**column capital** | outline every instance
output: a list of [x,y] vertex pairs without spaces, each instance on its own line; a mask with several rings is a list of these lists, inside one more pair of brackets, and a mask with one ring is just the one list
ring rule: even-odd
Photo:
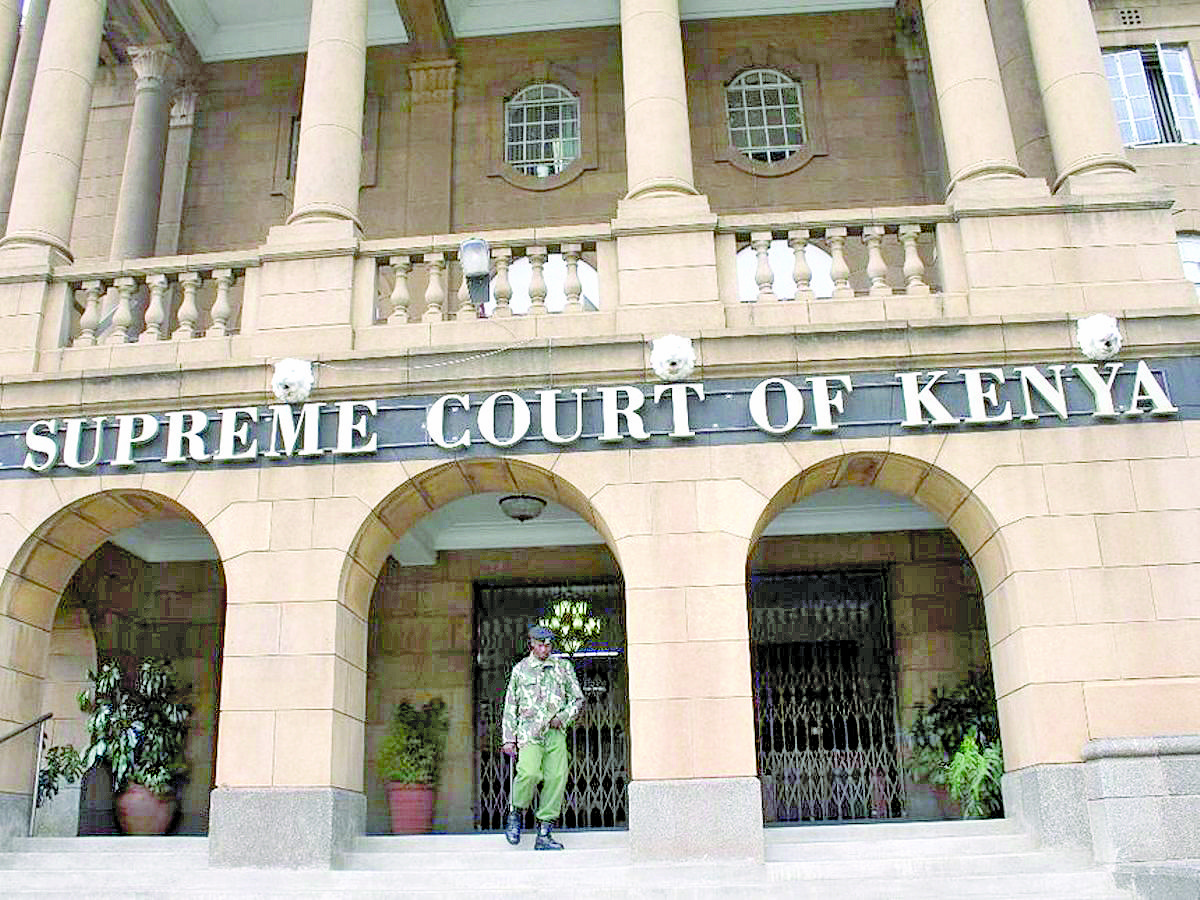
[[191,126],[195,124],[195,114],[199,93],[199,82],[193,79],[186,79],[177,83],[173,94],[170,118],[170,127],[177,127]]
[[457,60],[449,60],[426,61],[409,64],[408,71],[410,86],[410,99],[412,103],[446,103],[453,99],[456,80]]
[[127,51],[131,65],[137,77],[137,90],[162,88],[178,79],[181,69],[180,60],[173,46],[168,44],[128,46]]

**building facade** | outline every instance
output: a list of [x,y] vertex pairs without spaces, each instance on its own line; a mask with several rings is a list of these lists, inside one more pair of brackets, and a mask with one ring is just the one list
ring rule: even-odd
[[[179,833],[206,833],[215,865],[329,865],[354,836],[388,828],[374,757],[396,701],[445,698],[452,726],[435,827],[453,832],[495,828],[506,790],[494,739],[497,678],[521,651],[522,624],[578,602],[602,633],[575,657],[589,695],[565,824],[628,828],[638,858],[762,857],[764,822],[938,817],[955,811],[906,769],[905,732],[917,707],[982,668],[995,684],[1004,754],[1006,811],[1046,845],[1084,848],[1108,866],[1200,858],[1200,489],[1200,314],[1199,3],[1182,0],[758,0],[625,0],[610,5],[459,0],[317,0],[246,11],[203,0],[28,0],[0,0],[0,71],[9,73],[0,148],[0,722],[8,731],[52,711],[51,743],[83,740],[75,696],[98,659],[171,658],[191,686],[194,711]],[[31,732],[0,745],[0,834],[26,833],[37,747]],[[69,790],[36,820],[45,833],[86,829]],[[1078,319],[1114,317],[1123,343],[1082,341]],[[496,501],[514,493],[548,502],[529,522],[507,518]],[[311,363],[316,385],[280,391],[281,359]],[[486,274],[468,279],[466,239],[487,240]]]

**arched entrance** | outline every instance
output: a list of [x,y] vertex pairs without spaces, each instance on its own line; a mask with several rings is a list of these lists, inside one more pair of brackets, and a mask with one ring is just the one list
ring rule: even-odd
[[[363,774],[367,803],[367,833],[389,833],[385,791],[374,762],[396,704],[404,699],[419,705],[437,696],[447,702],[451,719],[448,752],[437,795],[434,830],[458,832],[499,829],[508,801],[508,769],[499,749],[499,721],[509,669],[526,651],[524,629],[566,603],[583,605],[584,615],[597,619],[597,630],[578,646],[568,648],[588,700],[569,737],[573,760],[561,823],[564,827],[625,826],[627,819],[629,707],[625,666],[624,601],[620,570],[604,525],[580,490],[545,469],[517,460],[476,460],[431,466],[384,498],[354,543],[360,566],[375,571],[367,622],[365,732]],[[538,518],[522,523],[503,514],[497,500],[518,492],[548,501]]]
[[[149,657],[167,658],[186,687],[192,711],[185,750],[188,774],[180,793],[180,812],[171,833],[202,834],[207,832],[210,792],[213,787],[225,588],[223,568],[212,540],[193,514],[170,497],[141,489],[117,489],[86,495],[49,516],[26,541],[7,570],[0,591],[0,611],[7,629],[28,636],[24,645],[11,645],[14,651],[36,649],[0,663],[28,675],[23,689],[4,696],[2,718],[20,722],[47,711],[61,719],[52,732],[55,744],[71,743],[82,751],[87,740],[73,695],[86,686],[86,671],[109,659],[128,672]],[[69,808],[46,820],[44,830],[56,833],[109,833],[116,829],[103,797],[93,798],[74,826]],[[34,746],[28,746],[29,764],[10,769],[32,773]]]
[[933,689],[951,690],[974,669],[991,670],[982,588],[969,554],[942,517],[912,499],[916,496],[968,496],[953,478],[919,460],[896,455],[858,454],[826,460],[792,479],[777,495],[759,523],[747,567],[757,753],[764,800],[764,821],[781,823],[954,817],[958,814],[942,793],[912,775],[907,735],[918,706],[929,702]]

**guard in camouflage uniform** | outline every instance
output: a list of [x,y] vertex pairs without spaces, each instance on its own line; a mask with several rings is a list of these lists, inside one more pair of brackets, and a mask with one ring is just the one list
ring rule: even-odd
[[554,633],[544,626],[536,625],[528,629],[530,654],[513,667],[506,694],[502,722],[503,753],[517,757],[517,769],[505,830],[508,843],[519,844],[524,811],[529,807],[537,783],[543,782],[536,814],[539,823],[535,850],[561,850],[563,845],[551,836],[551,825],[561,812],[569,761],[565,732],[580,711],[584,699],[572,664],[569,660],[550,656]]

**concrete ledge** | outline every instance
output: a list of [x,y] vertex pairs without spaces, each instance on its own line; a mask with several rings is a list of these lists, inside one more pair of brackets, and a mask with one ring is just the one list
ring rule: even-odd
[[1096,859],[1104,863],[1125,864],[1200,859],[1200,735],[1175,735],[1089,741],[1084,747],[1085,791]]
[[1002,790],[1006,817],[1018,819],[1042,846],[1092,849],[1092,836],[1085,793],[1083,764],[1070,763],[1035,766],[1003,775]]
[[1141,900],[1194,900],[1200,896],[1200,859],[1170,863],[1142,864],[1130,864],[1118,866],[1113,869],[1114,879],[1119,887],[1132,891]]
[[365,794],[334,788],[218,788],[212,791],[209,826],[209,861],[213,867],[328,868],[336,865],[355,839],[365,832],[366,805]]
[[31,795],[7,793],[0,793],[0,848],[7,847],[15,837],[25,837],[28,833],[30,814]]
[[723,778],[644,781],[635,780],[629,784],[629,827],[631,852],[635,862],[669,861],[708,858],[762,862],[764,854],[761,784],[756,776]]

